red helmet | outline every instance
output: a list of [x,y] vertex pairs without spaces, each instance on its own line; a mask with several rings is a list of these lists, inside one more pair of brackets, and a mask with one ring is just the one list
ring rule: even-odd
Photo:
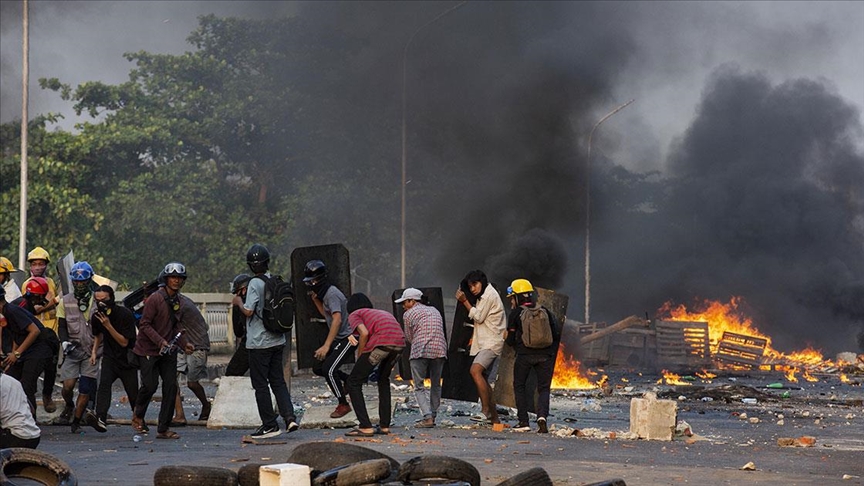
[[29,294],[46,296],[49,291],[49,285],[46,279],[42,277],[31,277],[27,282],[25,288],[25,293]]

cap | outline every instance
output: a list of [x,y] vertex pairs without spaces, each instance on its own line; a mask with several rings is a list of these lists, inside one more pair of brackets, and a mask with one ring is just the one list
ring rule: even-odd
[[398,299],[393,302],[396,303],[401,303],[407,300],[413,300],[420,301],[422,296],[423,295],[421,291],[415,288],[408,288],[403,291],[402,296]]

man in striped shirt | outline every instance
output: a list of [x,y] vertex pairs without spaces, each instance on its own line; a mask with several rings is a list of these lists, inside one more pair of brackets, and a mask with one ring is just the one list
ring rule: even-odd
[[[410,363],[415,397],[423,417],[414,424],[416,428],[434,428],[441,397],[441,376],[447,354],[447,347],[442,316],[438,310],[421,302],[422,292],[415,288],[407,288],[395,303],[401,303],[405,312],[403,316],[406,340],[411,343]],[[431,383],[430,390],[426,388],[423,380],[428,377]]]
[[[368,437],[377,434],[389,434],[391,415],[391,406],[390,375],[405,345],[404,333],[393,315],[388,312],[372,308],[372,303],[365,294],[358,293],[352,295],[347,302],[348,319],[352,334],[347,337],[352,345],[356,345],[358,356],[352,371],[347,380],[346,385],[359,425],[345,435],[352,436]],[[375,365],[379,365],[378,391],[379,395],[379,428],[377,432],[372,426],[365,403],[362,387]]]

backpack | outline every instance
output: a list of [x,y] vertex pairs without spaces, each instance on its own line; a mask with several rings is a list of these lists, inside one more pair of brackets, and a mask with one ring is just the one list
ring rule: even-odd
[[521,337],[523,345],[528,348],[537,349],[545,348],[553,344],[553,338],[550,320],[547,311],[542,307],[538,306],[534,308],[525,307],[521,312],[520,317],[522,330]]
[[293,326],[295,303],[293,287],[291,281],[285,282],[280,275],[267,277],[263,276],[255,276],[264,281],[263,312],[261,317],[266,330],[271,332],[280,334],[290,332]]

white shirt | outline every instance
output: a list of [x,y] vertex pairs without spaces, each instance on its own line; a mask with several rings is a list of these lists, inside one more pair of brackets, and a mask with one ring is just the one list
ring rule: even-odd
[[21,385],[17,380],[5,374],[0,374],[0,427],[8,430],[16,437],[23,440],[33,439],[40,437],[41,431],[37,425],[31,413],[29,403]]
[[475,356],[481,349],[488,349],[500,356],[503,349],[506,329],[506,317],[502,301],[499,294],[490,284],[486,288],[476,305],[469,310],[469,316],[474,322],[473,334],[470,355]]

